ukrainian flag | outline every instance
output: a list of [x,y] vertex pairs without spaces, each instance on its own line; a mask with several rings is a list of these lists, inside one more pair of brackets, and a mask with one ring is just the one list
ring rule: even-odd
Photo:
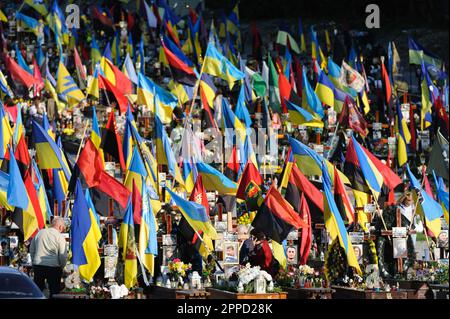
[[8,146],[10,156],[9,165],[9,183],[7,189],[7,201],[9,205],[20,208],[24,210],[28,208],[29,201],[24,183],[12,149]]
[[172,80],[168,83],[168,87],[173,95],[175,95],[180,103],[183,104],[193,99],[194,92],[194,87],[183,84],[178,83]]
[[319,74],[316,87],[315,92],[320,100],[320,101],[329,106],[334,108],[334,103],[335,99],[334,94],[335,89],[333,84],[328,78],[324,71],[319,68]]
[[101,134],[100,129],[97,118],[95,105],[94,107],[93,105],[92,110],[93,115],[92,120],[92,128],[90,138],[94,145],[98,150],[100,149],[101,139]]
[[299,19],[299,23],[298,28],[299,26],[300,42],[300,53],[307,53],[306,46],[305,38],[303,30],[302,21],[300,17]]
[[421,131],[427,128],[431,125],[432,121],[432,109],[433,105],[439,96],[439,91],[433,83],[430,78],[427,70],[422,60],[421,68],[422,70],[422,75],[421,90],[422,96],[421,100],[422,104],[421,109]]
[[217,76],[227,81],[230,87],[232,87],[233,83],[244,78],[244,73],[234,66],[229,60],[219,53],[215,46],[209,42],[203,63],[203,72],[215,76]]
[[70,107],[74,106],[86,98],[81,90],[80,90],[60,59],[57,75],[57,82],[56,89],[57,93],[61,95],[66,98]]
[[205,207],[198,203],[186,200],[179,196],[167,187],[168,192],[185,219],[186,219],[191,227],[197,232],[202,231],[212,239],[214,240],[218,237],[215,229],[211,223],[207,214]]
[[333,61],[331,57],[329,57],[328,60],[328,74],[329,78],[336,88],[338,88],[342,90],[343,88],[340,82],[339,81],[341,70],[340,72],[340,67]]
[[205,189],[209,191],[218,191],[219,194],[224,195],[235,195],[237,191],[238,184],[232,181],[220,172],[211,166],[203,162],[198,162],[194,165],[196,165],[197,171],[202,177],[202,179]]
[[176,97],[172,93],[168,92],[159,86],[155,84],[152,80],[147,77],[140,72],[138,74],[137,99],[137,104],[144,105],[148,106],[153,113],[156,113],[155,108],[154,97],[155,93],[158,96],[160,109],[158,112],[161,119],[163,123],[169,123],[172,119],[173,109],[178,105],[178,101]]
[[446,190],[443,178],[439,176],[439,181],[436,177],[434,170],[433,169],[433,174],[435,182],[435,184],[437,188],[437,197],[439,201],[441,204],[443,210],[445,221],[446,219],[447,225],[449,222],[449,192],[447,191]]
[[32,75],[34,74],[30,67],[29,67],[22,54],[21,51],[18,46],[17,41],[15,44],[15,48],[17,59],[19,66],[30,74]]
[[138,77],[136,73],[136,71],[131,58],[129,54],[127,54],[125,58],[124,63],[122,67],[122,71],[126,77],[127,76],[130,80],[130,81],[136,85],[138,84]]
[[211,77],[207,74],[203,72],[201,77],[200,84],[200,89],[204,91],[203,92],[207,100],[209,107],[214,108],[214,104],[213,103],[214,99],[216,96],[217,89],[213,82]]
[[95,38],[96,37],[92,37],[91,44],[91,49],[90,54],[91,56],[92,68],[99,62],[101,58],[101,54]]
[[95,216],[95,212],[89,207],[82,190],[81,184],[78,179],[75,191],[75,200],[72,212],[71,235],[72,261],[73,264],[78,266],[80,275],[83,279],[90,282],[101,264],[100,257],[98,251],[98,242],[101,238],[101,232]]
[[86,91],[86,97],[89,95],[96,97],[98,100],[100,95],[99,92],[99,88],[100,90],[98,76],[101,72],[100,65],[101,64],[97,63],[94,69],[94,73],[93,73],[92,77],[90,77]]
[[47,8],[45,4],[43,1],[33,0],[25,0],[25,3],[37,11],[40,15],[44,17],[47,16],[48,12]]
[[174,154],[170,144],[170,142],[164,127],[157,113],[155,116],[156,148],[156,159],[158,164],[167,165],[168,167],[168,172],[182,185],[184,185],[184,181],[183,179]]
[[441,229],[441,220],[440,218],[443,214],[443,210],[441,205],[433,199],[434,198],[430,195],[423,189],[421,184],[411,172],[408,163],[407,165],[407,172],[412,186],[416,191],[416,197],[420,195],[420,206],[417,208],[419,213],[421,213],[425,218],[425,223],[427,228],[433,233],[433,237],[438,237],[440,233]]
[[8,195],[7,191],[9,184],[9,175],[6,173],[0,170],[0,205],[10,211],[14,211],[14,207],[9,204],[7,199]]
[[321,118],[325,117],[324,116],[324,111],[321,102],[316,94],[312,88],[307,78],[305,66],[304,68],[303,66],[302,75],[303,92],[302,97],[302,107],[307,110],[311,113],[315,113]]
[[225,135],[227,139],[227,143],[230,145],[236,144],[236,135],[238,136],[239,140],[243,144],[245,141],[246,132],[246,128],[243,123],[239,120],[233,111],[232,111],[228,101],[226,98],[222,98],[222,107],[223,127],[225,131]]
[[403,117],[400,107],[399,101],[397,99],[397,119],[395,127],[397,132],[397,139],[398,143],[397,145],[398,159],[398,163],[400,167],[407,163],[408,159],[408,148],[407,144],[410,144],[411,136],[406,121]]
[[[321,164],[324,160],[328,168],[329,174],[334,181],[334,165],[316,152],[310,148],[299,141],[289,136],[288,135],[288,139],[290,144],[298,167],[305,175],[310,176],[322,176]],[[339,174],[342,181],[346,184],[350,185],[350,181],[348,179],[341,171],[337,170]]]
[[346,254],[349,266],[354,267],[359,274],[362,274],[361,270],[352,245],[340,213],[338,209],[332,193],[332,185],[325,162],[322,162],[323,189],[324,193],[324,214],[325,226],[332,240],[336,239],[338,237],[340,245],[344,250]]
[[2,92],[6,94],[11,97],[13,97],[14,96],[12,91],[10,88],[4,75],[0,69],[0,93]]
[[257,160],[252,144],[251,137],[251,135],[247,135],[245,139],[245,140],[244,144],[240,146],[240,159],[241,165],[238,174],[239,177],[244,170],[244,169],[248,161],[251,161],[254,165],[257,170],[259,170],[259,166]]
[[38,199],[42,214],[45,221],[50,222],[50,216],[52,216],[52,212],[49,203],[44,183],[37,165],[34,159],[34,157],[31,161],[32,163],[33,175],[37,181],[33,181],[34,185],[35,186]]
[[[21,23],[20,24],[24,27],[28,28],[30,32],[33,32],[37,37],[39,32],[38,30],[39,26],[39,22],[35,19],[31,17],[25,15],[19,12],[16,12],[16,21]],[[19,51],[18,54],[20,54]]]
[[0,149],[0,159],[4,159],[6,154],[7,145],[11,143],[11,140],[13,136],[13,133],[9,123],[9,121],[4,110],[3,105],[0,100],[0,144],[1,142]]
[[409,52],[409,63],[412,64],[420,65],[424,62],[428,65],[432,65],[441,70],[442,64],[442,60],[418,43],[411,37],[408,38]]
[[139,238],[138,251],[141,261],[153,277],[154,274],[154,256],[158,256],[158,251],[157,234],[158,228],[154,213],[153,212],[151,203],[146,184],[144,186],[141,193],[142,195],[142,213],[140,226],[139,231]]
[[148,175],[142,159],[136,147],[134,147],[130,163],[129,169],[128,169],[125,177],[124,184],[131,192],[133,188],[133,183],[135,183],[141,195],[143,190],[143,185],[145,185],[145,180]]
[[348,96],[348,94],[341,90],[335,87],[334,94],[334,109],[338,114],[342,112],[342,109],[344,105],[346,97]]
[[[123,138],[123,152],[125,163],[126,170],[128,170],[130,166],[132,155],[133,142],[132,135],[132,130],[131,123],[127,115],[126,119]],[[128,115],[129,110],[129,106],[127,112]]]
[[312,25],[311,27],[311,44],[312,52],[311,50],[312,58],[313,60],[317,61],[320,66],[320,67],[325,68],[327,65],[327,61],[322,51],[318,42],[317,35],[316,31],[314,29]]
[[34,139],[39,169],[45,169],[62,168],[67,179],[70,180],[70,173],[68,165],[61,150],[55,142],[41,126],[37,122],[33,120],[32,125],[32,134]]
[[361,170],[364,176],[365,181],[367,185],[371,191],[374,197],[375,201],[378,201],[379,196],[382,190],[383,182],[383,177],[376,167],[369,158],[356,140],[352,134],[352,140],[358,160],[359,161]]
[[122,254],[125,265],[124,274],[124,282],[125,286],[129,289],[137,284],[137,258],[136,251],[135,230],[133,218],[133,209],[132,205],[131,196],[130,197],[124,217],[123,221],[120,228],[119,241],[119,247],[123,248]]
[[244,85],[241,85],[241,87],[236,106],[235,110],[235,114],[238,119],[243,123],[245,123],[245,125],[248,129],[251,126],[252,122],[249,112],[246,105],[245,104],[245,96]]
[[293,123],[293,124],[306,126],[311,127],[317,127],[321,128],[325,125],[324,124],[320,119],[314,116],[307,111],[302,108],[303,107],[298,106],[286,99],[285,100],[289,115],[289,121]]
[[188,194],[190,194],[194,188],[198,173],[196,169],[196,165],[194,164],[194,160],[192,157],[189,159],[184,159],[183,164],[183,175],[185,183],[185,187]]

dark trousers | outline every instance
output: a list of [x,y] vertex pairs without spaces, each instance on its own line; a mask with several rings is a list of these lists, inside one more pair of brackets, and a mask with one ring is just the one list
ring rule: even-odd
[[50,297],[55,294],[59,294],[61,285],[62,270],[60,267],[56,267],[33,265],[34,276],[34,280],[37,286],[43,291],[45,288],[45,281],[47,281],[49,287],[50,293]]

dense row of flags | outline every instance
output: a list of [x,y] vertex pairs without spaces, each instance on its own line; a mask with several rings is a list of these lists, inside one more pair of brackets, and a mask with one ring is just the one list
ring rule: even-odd
[[[217,234],[210,220],[206,191],[215,191],[223,197],[245,201],[249,210],[258,211],[252,225],[272,239],[274,256],[285,266],[283,243],[291,230],[302,228],[300,255],[302,264],[306,263],[312,240],[312,223],[323,222],[332,239],[338,239],[347,256],[349,265],[360,271],[345,225],[355,223],[355,208],[348,194],[353,193],[358,208],[373,200],[381,207],[402,181],[389,164],[384,164],[364,146],[368,128],[364,115],[372,110],[367,96],[369,89],[361,56],[352,48],[348,59],[339,66],[333,59],[331,37],[325,29],[326,53],[320,47],[317,29],[311,26],[311,55],[313,74],[308,74],[306,66],[300,64],[299,54],[307,55],[306,37],[300,20],[298,38],[283,26],[277,34],[276,43],[284,49],[284,54],[262,60],[262,39],[256,25],[252,25],[253,51],[261,63],[261,70],[251,70],[239,54],[242,48],[238,4],[233,5],[231,12],[216,19],[218,33],[212,23],[208,33],[200,6],[189,11],[184,41],[177,28],[182,20],[165,1],[140,1],[137,15],[127,14],[127,23],[133,26],[139,14],[152,31],[160,31],[159,60],[172,77],[167,89],[154,82],[145,72],[145,45],[142,37],[136,47],[130,31],[125,56],[121,52],[112,9],[92,6],[92,18],[114,31],[114,36],[101,53],[94,33],[90,35],[90,46],[77,42],[77,30],[69,30],[63,22],[65,17],[56,0],[49,6],[29,0],[24,2],[46,19],[47,36],[53,34],[59,57],[55,80],[49,69],[48,58],[39,45],[30,68],[16,44],[16,58],[4,55],[7,69],[0,72],[0,95],[14,97],[10,85],[12,79],[39,96],[44,89],[54,98],[59,111],[80,106],[87,97],[99,99],[104,95],[116,102],[118,113],[126,115],[123,135],[118,133],[115,112],[110,113],[105,127],[101,128],[93,106],[90,135],[82,138],[83,146],[74,164],[69,162],[59,137],[44,114],[42,123],[32,120],[32,141],[26,144],[20,109],[11,128],[4,106],[0,106],[0,205],[12,212],[13,219],[28,240],[44,227],[54,212],[49,203],[57,201],[60,215],[64,203],[71,195],[74,199],[73,206],[67,210],[72,219],[71,230],[72,262],[79,267],[82,278],[91,281],[100,264],[98,245],[101,236],[98,215],[106,213],[99,203],[101,197],[111,197],[124,213],[119,239],[125,266],[125,283],[128,288],[136,284],[139,262],[152,276],[158,251],[156,214],[160,211],[162,193],[159,183],[159,166],[167,166],[167,172],[190,198],[180,196],[171,185],[166,185],[165,200],[176,205],[181,213],[180,232],[200,253],[205,260],[211,254]],[[248,132],[253,122],[248,106],[258,98],[262,100],[266,128],[271,127],[269,110],[287,115],[291,124],[323,129],[327,111],[333,109],[339,114],[338,124],[354,131],[342,161],[343,172],[326,158],[294,137],[288,136],[289,147],[278,185],[272,185],[266,193],[259,163]],[[387,67],[381,62],[385,106],[395,124],[398,166],[406,169],[411,186],[421,199],[419,213],[423,215],[428,229],[434,236],[438,236],[442,214],[448,220],[448,194],[444,180],[448,182],[448,174],[442,168],[442,150],[448,150],[448,140],[439,132],[432,152],[427,174],[433,174],[437,192],[436,199],[409,170],[408,148],[413,144],[416,129],[404,119],[396,93],[394,76],[398,73],[398,54],[392,41],[389,45]],[[445,93],[435,85],[428,71],[430,67],[442,70],[442,61],[409,37],[409,61],[422,67],[420,124],[424,130],[433,124],[433,114],[446,123],[448,137],[448,117],[444,109]],[[232,151],[222,171],[203,161],[202,142],[191,132],[192,100],[199,96],[210,127],[221,132]],[[150,148],[139,132],[131,110],[134,103],[147,106],[154,115],[154,137]],[[185,133],[181,146],[182,162],[174,151],[165,126],[175,117],[185,120]],[[235,106],[225,97],[217,98],[218,89],[215,84],[219,79],[239,92]],[[110,175],[104,169],[105,153],[118,163],[124,177],[122,183]],[[15,19],[38,37],[39,21],[18,11]],[[63,44],[73,52],[76,76],[72,77],[63,58]],[[367,215],[359,213],[358,221],[364,229]],[[36,149],[36,157],[29,157],[28,147]],[[309,178],[321,177],[321,188]],[[53,198],[48,198],[46,187],[52,187]],[[183,104],[187,104],[186,112],[176,112]],[[139,237],[135,238],[135,226],[139,224]],[[7,22],[5,15],[0,11],[0,21]]]

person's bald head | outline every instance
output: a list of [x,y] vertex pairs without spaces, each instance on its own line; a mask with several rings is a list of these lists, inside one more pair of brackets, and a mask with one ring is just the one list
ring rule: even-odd
[[56,229],[60,232],[62,233],[65,229],[66,228],[64,220],[62,217],[57,217],[53,218],[51,227]]

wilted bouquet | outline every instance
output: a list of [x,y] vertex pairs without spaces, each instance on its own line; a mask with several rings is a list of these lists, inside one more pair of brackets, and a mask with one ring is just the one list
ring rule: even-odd
[[176,277],[185,277],[186,275],[186,271],[191,269],[192,265],[183,263],[180,259],[177,258],[172,261],[169,261],[168,265],[169,273],[170,274]]

